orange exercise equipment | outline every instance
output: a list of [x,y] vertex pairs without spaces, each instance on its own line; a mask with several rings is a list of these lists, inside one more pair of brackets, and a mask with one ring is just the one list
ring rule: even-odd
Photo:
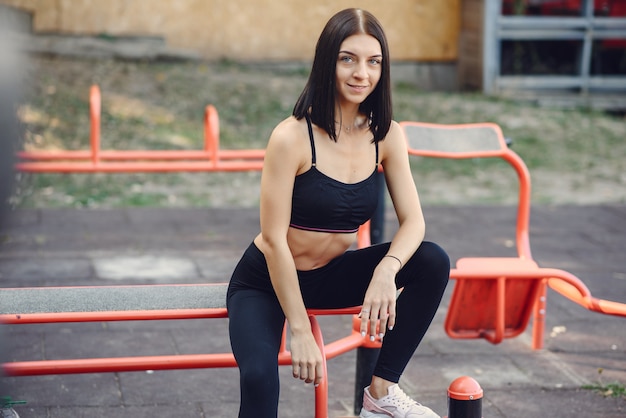
[[547,286],[565,297],[589,310],[609,315],[626,316],[626,303],[603,300],[593,297],[583,282],[571,273],[557,269],[539,267],[532,257],[529,234],[531,184],[529,171],[522,159],[508,147],[499,126],[491,123],[448,125],[406,121],[400,123],[406,135],[409,155],[428,157],[457,159],[480,158],[500,158],[510,164],[517,174],[519,188],[516,227],[516,240],[517,257],[494,257],[460,258],[449,276],[456,281],[445,322],[445,330],[451,338],[483,338],[494,344],[500,343],[503,339],[517,336],[525,330],[533,314],[532,349],[543,348],[544,324]]
[[90,150],[26,151],[17,152],[17,156],[19,160],[16,164],[16,169],[25,172],[87,173],[140,172],[173,172],[188,171],[192,172],[229,171],[261,171],[265,150],[255,149],[221,150],[219,144],[219,119],[217,109],[212,105],[207,105],[204,114],[204,146],[202,150],[101,150],[101,94],[98,85],[93,85],[90,90],[89,100],[90,132]]
[[[119,321],[227,318],[228,314],[225,305],[227,283],[214,284],[138,285],[116,286],[79,286],[0,289],[0,324],[38,324],[73,322],[98,322]],[[2,372],[9,376],[25,376],[158,370],[237,367],[234,356],[230,353],[221,353],[101,358],[65,359],[11,362],[2,364]],[[362,336],[360,330],[359,306],[340,309],[317,309],[308,311],[314,337],[323,357],[324,379],[315,389],[315,418],[328,418],[328,386],[327,361],[359,347],[379,348],[381,343]],[[321,315],[353,315],[352,329],[348,335],[328,343],[324,342],[322,332],[316,317]],[[286,334],[285,331],[278,357],[279,365],[291,365],[291,354],[286,348]],[[358,246],[369,246],[369,222],[360,227],[357,237]],[[174,290],[183,300],[185,294],[195,296],[175,307],[171,307]],[[138,302],[150,305],[142,309],[135,309]],[[129,306],[126,301],[132,301],[133,306]]]

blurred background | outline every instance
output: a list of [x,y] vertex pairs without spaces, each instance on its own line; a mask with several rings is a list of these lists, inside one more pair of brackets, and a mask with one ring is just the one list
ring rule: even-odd
[[[0,0],[0,11],[5,22],[11,22],[10,38],[29,59],[19,76],[25,88],[16,113],[24,132],[20,150],[89,149],[88,91],[92,84],[102,89],[102,149],[196,149],[202,146],[202,117],[205,105],[214,104],[219,112],[221,147],[262,149],[274,125],[288,115],[306,80],[317,37],[330,15],[348,6],[369,9],[384,24],[390,43],[394,88],[395,119],[446,123],[497,122],[531,169],[534,181],[533,202],[544,204],[622,202],[626,201],[626,151],[624,113],[626,106],[626,0],[467,0],[319,1],[185,0],[154,2],[136,0],[88,1]],[[92,175],[18,172],[10,203],[14,207],[235,206],[257,206],[259,172]],[[426,203],[510,203],[515,196],[485,194],[494,184],[516,184],[496,163],[470,161],[451,164],[412,159],[417,182]]]

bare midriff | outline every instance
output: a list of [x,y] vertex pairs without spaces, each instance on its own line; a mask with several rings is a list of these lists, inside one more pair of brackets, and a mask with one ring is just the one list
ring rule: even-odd
[[[327,264],[333,259],[344,253],[356,240],[356,233],[333,233],[302,230],[290,227],[287,234],[287,241],[297,270],[305,271],[312,270],[322,267]],[[258,235],[255,239],[255,243],[259,249],[263,252],[263,240],[262,235]]]

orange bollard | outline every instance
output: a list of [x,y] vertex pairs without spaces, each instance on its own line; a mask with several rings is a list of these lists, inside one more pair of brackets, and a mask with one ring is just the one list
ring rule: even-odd
[[483,391],[477,381],[468,376],[461,376],[453,381],[448,388],[448,418],[482,418],[482,403]]

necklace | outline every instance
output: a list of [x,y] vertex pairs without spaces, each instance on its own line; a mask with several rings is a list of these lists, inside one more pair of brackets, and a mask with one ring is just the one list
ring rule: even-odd
[[343,128],[343,130],[347,133],[351,133],[353,130],[357,130],[363,127],[364,123],[363,124],[363,120],[359,120],[362,118],[357,117],[352,124],[347,125],[343,125],[343,123],[341,122],[336,122],[339,126]]

